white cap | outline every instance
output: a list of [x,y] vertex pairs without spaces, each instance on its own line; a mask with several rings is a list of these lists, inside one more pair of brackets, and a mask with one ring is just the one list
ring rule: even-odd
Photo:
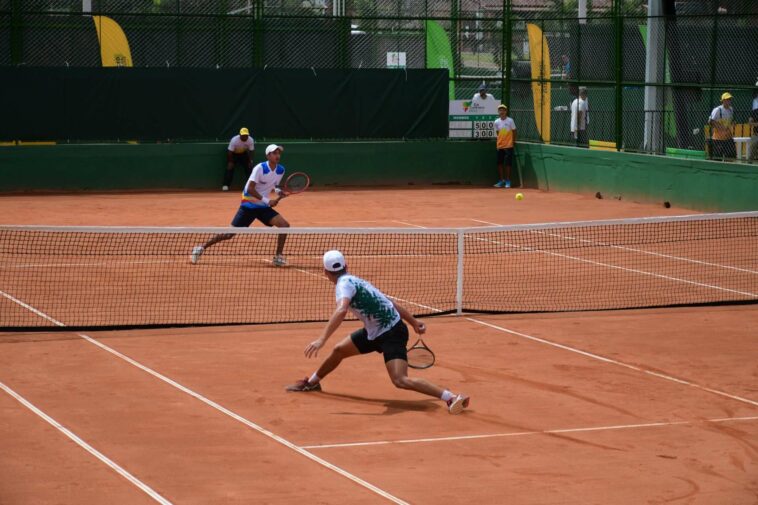
[[343,255],[340,251],[336,250],[330,250],[325,253],[323,257],[323,261],[324,267],[327,271],[334,272],[340,271],[346,267],[345,259]]
[[274,151],[278,149],[283,152],[283,147],[275,144],[271,144],[267,146],[265,150],[265,154],[267,155]]

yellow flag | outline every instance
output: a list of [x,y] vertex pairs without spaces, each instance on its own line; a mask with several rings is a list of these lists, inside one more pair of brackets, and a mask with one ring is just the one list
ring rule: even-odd
[[132,67],[132,60],[128,41],[122,29],[118,23],[109,17],[103,16],[92,16],[97,32],[98,38],[100,45],[101,59],[103,67]]
[[549,49],[547,40],[539,26],[529,23],[527,27],[529,42],[529,49],[531,66],[532,86],[535,119],[537,128],[543,142],[550,143],[551,131],[551,82],[538,82],[539,79],[549,80],[551,75]]

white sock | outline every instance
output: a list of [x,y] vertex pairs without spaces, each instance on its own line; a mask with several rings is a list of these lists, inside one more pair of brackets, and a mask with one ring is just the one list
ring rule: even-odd
[[448,390],[444,390],[440,398],[441,398],[442,401],[446,402],[456,397],[456,395]]
[[315,372],[314,372],[308,381],[311,384],[315,384],[319,382],[320,380],[320,379]]

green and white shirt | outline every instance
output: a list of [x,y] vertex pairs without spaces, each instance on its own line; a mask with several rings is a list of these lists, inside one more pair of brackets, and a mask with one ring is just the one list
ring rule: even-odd
[[346,274],[340,277],[336,284],[335,290],[337,303],[344,298],[350,299],[350,310],[358,319],[362,321],[367,332],[367,340],[372,340],[390,329],[401,320],[400,315],[388,298],[369,282],[355,276]]

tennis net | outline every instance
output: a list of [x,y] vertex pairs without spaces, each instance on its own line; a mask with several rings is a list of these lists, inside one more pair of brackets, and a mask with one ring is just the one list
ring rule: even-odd
[[[326,321],[335,307],[333,286],[322,273],[321,256],[327,249],[340,249],[346,256],[350,272],[367,279],[418,316],[467,312],[538,312],[598,310],[746,302],[758,302],[758,212],[457,229],[329,229],[127,228],[0,226],[0,329],[66,328],[71,329],[144,327]],[[193,248],[219,233],[235,233],[234,238],[209,247],[195,265],[189,261]],[[272,263],[277,237],[286,232],[287,267],[276,267]]]

